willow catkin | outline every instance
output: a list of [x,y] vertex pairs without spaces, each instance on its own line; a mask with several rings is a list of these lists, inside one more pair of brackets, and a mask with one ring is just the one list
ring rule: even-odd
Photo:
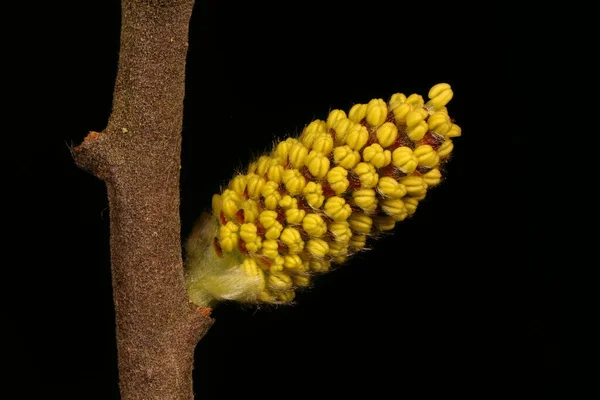
[[307,125],[299,137],[291,137],[275,144],[271,152],[252,162],[244,173],[234,176],[222,192],[213,196],[212,215],[205,217],[188,239],[186,246],[186,284],[192,301],[202,307],[219,300],[234,300],[253,303],[288,303],[294,299],[296,289],[308,286],[315,275],[329,270],[332,264],[342,264],[350,256],[366,247],[370,238],[393,229],[395,224],[414,214],[420,201],[424,199],[429,189],[443,181],[442,168],[453,150],[452,138],[460,136],[461,130],[449,116],[446,106],[453,96],[451,86],[441,82],[430,89],[427,103],[420,95],[394,94],[387,103],[380,99],[374,99],[365,104],[356,104],[347,112],[333,109],[325,120],[316,120]]

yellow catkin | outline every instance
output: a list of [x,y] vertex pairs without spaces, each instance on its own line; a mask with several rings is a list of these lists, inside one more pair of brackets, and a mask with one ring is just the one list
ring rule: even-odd
[[[364,104],[356,104],[347,111],[335,109],[321,119],[307,124],[298,138],[287,138],[275,144],[270,152],[255,159],[244,172],[236,174],[220,193],[212,197],[212,210],[216,225],[211,257],[223,261],[221,270],[195,274],[224,274],[215,292],[222,293],[228,284],[232,284],[231,294],[227,297],[243,301],[267,303],[289,303],[295,299],[296,289],[310,286],[315,274],[327,272],[336,264],[344,263],[352,254],[371,247],[369,241],[394,228],[396,224],[414,214],[419,204],[444,178],[443,172],[454,148],[453,138],[461,136],[462,130],[449,115],[448,103],[455,96],[449,84],[442,83],[432,87],[427,94],[427,102],[421,95],[396,93],[386,102],[378,97]],[[246,286],[227,275],[237,267]],[[207,264],[201,260],[191,262],[187,270]],[[197,286],[187,281],[191,299]],[[206,290],[208,280],[201,287]]]

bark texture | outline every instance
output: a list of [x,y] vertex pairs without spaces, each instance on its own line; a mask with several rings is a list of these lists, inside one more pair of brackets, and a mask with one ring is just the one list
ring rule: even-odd
[[114,90],[113,107],[107,128],[101,133],[91,132],[73,152],[76,164],[106,182],[109,203],[111,260],[112,278],[116,316],[120,389],[122,400],[193,400],[192,373],[195,346],[211,325],[210,309],[200,309],[190,304],[185,288],[181,247],[179,207],[180,203],[179,180],[185,70],[189,22],[194,0],[122,0],[122,25],[118,73]]

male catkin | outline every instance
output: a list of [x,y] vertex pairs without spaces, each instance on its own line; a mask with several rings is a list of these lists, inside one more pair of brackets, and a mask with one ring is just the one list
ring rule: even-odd
[[300,137],[286,139],[276,144],[271,152],[252,162],[245,173],[234,176],[222,193],[212,196],[212,215],[205,216],[187,240],[186,281],[191,300],[202,307],[219,300],[232,300],[255,303],[288,303],[294,299],[296,289],[308,286],[315,274],[327,272],[333,264],[342,264],[348,257],[366,247],[369,238],[393,229],[396,223],[412,215],[430,187],[440,184],[443,168],[453,149],[452,138],[462,135],[461,130],[449,116],[446,106],[453,96],[451,86],[441,82],[430,89],[427,102],[419,95],[394,94],[387,103],[376,98],[365,104],[356,104],[347,113],[341,110],[331,110],[326,120],[315,120],[305,127]]

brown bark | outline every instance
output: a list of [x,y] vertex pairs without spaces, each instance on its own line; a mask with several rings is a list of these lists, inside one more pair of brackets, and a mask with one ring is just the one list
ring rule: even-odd
[[110,214],[110,238],[112,278],[116,316],[119,375],[122,400],[161,399],[193,400],[192,380],[191,376],[195,346],[211,325],[210,309],[199,309],[190,304],[185,289],[180,237],[179,196],[179,177],[185,70],[189,22],[194,0],[122,0],[122,25],[118,73],[114,90],[113,107],[107,128],[102,133],[92,132],[73,152],[77,165],[89,171],[106,182]]

